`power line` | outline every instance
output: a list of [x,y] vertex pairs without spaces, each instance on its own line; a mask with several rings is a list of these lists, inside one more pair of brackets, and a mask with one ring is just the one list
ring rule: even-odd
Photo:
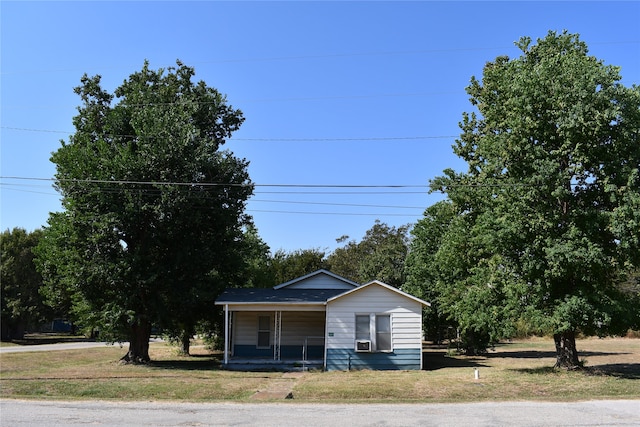
[[[343,195],[349,196],[360,195],[406,195],[425,194],[424,190],[415,191],[413,190],[405,190],[396,188],[392,190],[380,190],[376,188],[371,189],[363,188],[356,190],[349,188],[343,190],[337,189],[329,191],[318,190],[316,186],[316,189],[311,188],[303,189],[280,190],[274,191],[262,190],[258,188],[254,190],[254,195]],[[50,182],[54,182],[56,178],[40,178],[18,177],[0,177],[0,179],[31,180]],[[21,187],[42,188],[42,186],[36,185],[20,184],[0,182],[0,185],[6,187]],[[424,189],[427,186],[417,186]],[[47,193],[50,194],[58,194],[56,193]]]
[[287,204],[317,205],[337,206],[356,207],[368,207],[381,208],[404,209],[424,209],[424,206],[409,206],[387,205],[364,204],[342,203],[320,202],[299,201],[283,200],[273,200],[251,199],[252,202],[276,203]]
[[163,185],[180,186],[225,187],[241,187],[245,186],[264,187],[287,188],[356,188],[360,189],[365,188],[428,188],[428,185],[410,185],[396,184],[374,185],[352,184],[281,184],[229,183],[195,182],[155,181],[115,180],[87,179],[53,178],[24,177],[14,176],[0,176],[0,180],[4,179],[13,180],[61,182],[86,183],[105,184],[138,185],[163,186]]
[[[246,209],[246,212],[274,213],[279,214],[323,215],[340,216],[369,216],[384,217],[388,216],[399,217],[410,217],[412,218],[419,217],[423,214],[388,213],[378,213],[366,212],[362,213],[352,212],[322,212],[302,211],[280,210]],[[293,203],[317,205],[336,206],[359,207],[378,207],[387,208],[410,209],[425,209],[425,207],[390,206],[359,204],[326,203],[314,202],[277,201],[263,200],[250,200],[250,202],[257,202]],[[56,193],[53,193],[21,189],[9,188],[10,190],[27,193],[48,195],[49,196],[60,196]],[[0,184],[0,186],[4,186],[4,184]]]
[[425,194],[424,191],[262,191],[258,189],[253,193],[258,194],[265,194],[288,195],[370,195],[401,194]]
[[[398,51],[360,52],[336,53],[309,55],[296,55],[272,57],[242,58],[234,58],[218,59],[195,61],[191,63],[193,66],[205,64],[268,62],[307,60],[349,58],[371,56],[387,56],[420,55],[438,53],[450,53],[498,50],[513,50],[518,49],[513,45],[508,46],[484,47],[460,47]],[[4,76],[19,74],[36,73],[45,73],[68,72],[76,71],[76,69],[64,68],[59,69],[23,70],[4,72],[0,73]],[[590,42],[588,46],[607,45],[638,44],[640,40],[628,40],[626,41],[614,41]],[[102,66],[94,67],[102,70],[130,69],[130,66],[121,65],[117,66]],[[166,69],[176,65],[160,67]]]
[[[85,179],[63,178],[50,178],[7,176],[0,176],[0,180],[48,181],[51,182],[63,182],[83,184],[105,184],[128,185],[167,186],[206,187],[243,187],[252,186],[255,188],[276,188],[299,189],[412,189],[416,189],[420,188],[430,190],[434,188],[428,184],[306,184],[272,183],[261,184],[257,183],[233,183],[209,182],[152,181],[120,180]],[[507,188],[530,187],[547,187],[546,183],[521,183],[496,182],[494,183],[484,183],[476,184],[454,183],[443,185],[443,189],[433,191],[445,192],[445,188]],[[594,185],[597,183],[577,183],[573,182],[568,184],[573,187],[578,186],[587,186]],[[272,194],[281,193],[277,192]]]
[[[333,59],[372,56],[393,56],[455,52],[514,49],[514,46],[506,47],[477,47],[461,48],[439,49],[431,49],[407,51],[365,52],[338,53],[328,54],[306,55],[298,55],[274,57],[250,58],[232,58],[212,60],[204,60],[191,62],[191,66],[207,64],[240,63],[294,61],[301,60]],[[33,74],[46,73],[69,72],[75,71],[75,69],[64,69],[54,69],[28,70],[5,72],[0,73],[0,75],[6,76],[17,74]],[[98,69],[107,70],[124,69],[125,65],[115,67],[113,66],[107,66],[92,67]],[[168,66],[160,67],[166,69],[177,66],[175,64]],[[132,67],[126,66],[128,70]]]
[[375,213],[357,213],[335,212],[320,212],[298,211],[287,211],[269,210],[251,209],[247,209],[247,212],[252,212],[271,213],[305,215],[303,214],[314,215],[319,215],[342,216],[370,216],[383,217],[387,216],[402,217],[409,217],[414,218],[423,216],[421,214],[417,214],[413,215],[409,214],[383,213],[385,214]]
[[[397,217],[405,217],[416,218],[421,216],[421,212],[426,208],[423,206],[410,206],[367,204],[304,201],[256,199],[250,198],[247,202],[291,204],[367,208],[402,209],[420,209],[420,213],[411,214],[407,213],[387,212],[330,212],[282,210],[250,209],[244,210],[249,213],[254,212],[283,214],[306,215],[356,216]],[[28,193],[43,194],[51,196],[60,196],[56,193],[28,190],[24,188],[40,188],[39,186],[27,184],[19,184],[0,182],[0,187],[10,190]],[[112,194],[122,193],[128,190],[121,187],[111,187],[106,188],[104,187],[96,189],[99,193]],[[9,177],[0,177],[0,180],[12,179],[44,181],[54,181],[54,179],[44,178]],[[147,189],[142,191],[144,195],[157,195],[162,194],[160,190]],[[85,183],[110,183],[113,181],[87,180],[69,180]],[[356,187],[381,187],[379,186],[363,186],[357,185]],[[278,186],[289,186],[289,184],[275,184]],[[338,187],[354,187],[350,185],[341,185]],[[143,185],[151,182],[141,182],[135,182]],[[360,192],[364,195],[377,193]],[[132,183],[132,181],[121,181],[121,183]],[[274,194],[280,194],[283,192],[267,192]],[[383,187],[391,187],[395,188],[399,186],[392,185]],[[313,192],[304,192],[308,194],[318,194]],[[414,193],[427,194],[423,191]],[[182,183],[165,183],[168,184],[184,184]],[[325,185],[321,185],[313,187],[325,187]],[[300,186],[297,183],[292,186]],[[299,192],[295,192],[292,194],[299,194]],[[266,184],[267,187],[273,184]]]
[[[449,91],[447,92],[426,92],[404,93],[380,94],[358,95],[315,96],[301,97],[277,98],[233,99],[236,104],[244,103],[281,102],[289,102],[327,100],[362,99],[380,98],[401,97],[418,97],[439,96],[456,95],[463,94],[463,91]],[[12,109],[47,109],[76,108],[77,105],[72,106],[64,105],[5,105],[1,106],[3,110]],[[182,100],[177,102],[149,103],[137,103],[133,104],[129,103],[125,104],[128,107],[168,106],[185,104]],[[189,101],[188,104],[207,105],[218,103],[215,101]]]
[[26,128],[17,127],[1,126],[0,128],[8,130],[25,131],[31,132],[52,133],[69,134],[73,134],[74,132],[65,131],[53,130],[38,129]]
[[[448,135],[430,136],[424,135],[422,136],[406,136],[384,137],[346,137],[324,138],[241,138],[232,137],[227,141],[268,142],[319,142],[342,141],[386,141],[409,140],[449,139],[458,137],[458,135]],[[71,135],[76,132],[15,127],[1,126],[2,129],[31,132],[66,134]],[[154,136],[118,134],[105,134],[101,137],[118,138],[154,138]]]
[[[368,204],[325,202],[302,201],[290,200],[278,200],[260,199],[250,198],[249,202],[288,204],[312,205],[333,206],[378,208],[399,209],[424,209],[424,206],[410,206],[390,205]],[[52,192],[36,191],[34,189],[41,189],[41,186],[20,184],[0,183],[0,186],[6,189],[15,191],[49,195],[56,196],[60,194]],[[107,193],[121,193],[125,189],[112,187],[110,188],[102,188],[97,191]],[[160,194],[159,190],[146,190],[145,193],[156,194]],[[359,193],[366,195],[377,194],[375,193]],[[425,194],[425,192],[415,192],[418,194]],[[282,192],[275,192],[275,194],[282,194]],[[317,193],[305,193],[308,194],[319,194]],[[351,195],[354,193],[347,193]]]
[[459,135],[443,135],[439,136],[418,136],[396,137],[361,137],[339,138],[231,138],[230,141],[257,141],[274,142],[278,141],[287,142],[313,142],[336,141],[380,141],[403,140],[413,140],[436,139],[444,139],[457,138]]

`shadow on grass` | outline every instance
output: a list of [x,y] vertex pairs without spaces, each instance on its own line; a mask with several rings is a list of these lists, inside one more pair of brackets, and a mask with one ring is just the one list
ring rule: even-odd
[[525,374],[540,375],[552,374],[558,372],[560,372],[553,367],[554,366],[542,366],[544,367],[526,368],[510,369],[511,371]]
[[[636,380],[640,379],[640,363],[633,363],[629,364],[621,363],[616,364],[609,364],[590,366],[585,367],[582,371],[585,375],[600,376],[607,376],[625,379],[632,379]],[[529,374],[536,374],[541,375],[552,374],[561,371],[551,366],[546,366],[542,367],[530,368],[513,369],[514,372]]]
[[449,356],[447,354],[447,348],[443,347],[436,349],[430,346],[429,350],[423,351],[423,361],[422,370],[431,371],[446,368],[463,368],[486,367],[486,364],[480,363],[484,358],[479,357]]
[[60,333],[33,333],[31,334],[26,334],[24,338],[11,340],[15,344],[23,346],[50,344],[76,342],[95,342],[95,339],[85,337],[85,336]]
[[600,376],[609,376],[618,378],[640,380],[640,363],[615,363],[613,364],[609,364],[597,365],[586,368],[586,372],[591,375]]
[[171,360],[161,360],[157,361],[153,360],[148,365],[155,368],[171,370],[220,370],[221,365],[218,359],[209,355],[192,355],[184,358]]
[[[491,358],[506,358],[529,359],[554,358],[556,357],[555,351],[540,351],[528,350],[526,351],[511,351],[489,352],[484,356]],[[630,353],[610,352],[609,352],[578,351],[580,357],[601,356],[607,356],[624,355]]]

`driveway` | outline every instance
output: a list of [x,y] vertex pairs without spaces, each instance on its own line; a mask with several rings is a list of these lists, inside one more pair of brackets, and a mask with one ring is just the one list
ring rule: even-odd
[[[3,347],[0,347],[0,353],[26,352],[41,351],[66,350],[83,349],[87,348],[100,347],[111,345],[116,345],[121,347],[128,346],[128,343],[118,344],[120,343],[95,342],[79,341],[77,342],[69,342],[50,344],[27,345]],[[155,342],[162,342],[165,340],[155,337],[150,339],[150,343]]]
[[66,350],[80,349],[105,346],[105,345],[110,345],[104,342],[67,342],[65,343],[46,344],[34,345],[27,345],[3,347],[0,347],[0,354],[5,353],[24,352],[43,351]]
[[0,425],[5,426],[50,426],[91,425],[112,427],[139,426],[338,426],[358,427],[363,426],[473,426],[636,426],[640,425],[640,401],[594,401],[561,403],[541,402],[497,402],[462,404],[296,404],[294,400],[287,403],[260,403],[256,404],[216,403],[137,402],[123,403],[96,401],[65,402],[61,401],[26,401],[1,399],[0,404]]

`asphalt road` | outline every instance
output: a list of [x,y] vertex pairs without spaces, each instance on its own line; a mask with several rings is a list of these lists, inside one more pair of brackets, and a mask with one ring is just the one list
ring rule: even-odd
[[[113,345],[122,347],[124,346],[128,346],[128,343],[110,343],[104,342],[82,341],[74,341],[72,342],[66,342],[50,344],[40,344],[28,345],[14,346],[0,347],[0,354],[4,353],[23,352],[44,351],[67,350],[80,349],[98,347],[111,346]],[[160,338],[151,338],[150,342],[161,342],[164,340]]]
[[64,350],[79,349],[110,345],[104,342],[66,342],[64,343],[34,345],[11,346],[7,347],[0,347],[0,354],[5,353],[23,352],[44,351]]
[[6,427],[43,426],[79,426],[86,425],[116,427],[129,426],[344,426],[352,427],[369,426],[577,426],[640,426],[640,400],[612,401],[594,401],[561,403],[539,402],[497,402],[464,404],[298,404],[293,401],[286,403],[243,404],[235,403],[206,403],[144,402],[122,403],[98,401],[65,402],[57,401],[30,401],[1,399],[0,404],[0,425]]

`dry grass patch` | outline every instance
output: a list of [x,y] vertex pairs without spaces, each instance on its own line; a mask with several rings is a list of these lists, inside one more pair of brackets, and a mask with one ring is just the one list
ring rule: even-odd
[[0,397],[30,397],[64,399],[80,399],[85,398],[135,400],[176,400],[199,401],[222,400],[246,400],[259,389],[264,388],[272,378],[280,378],[280,373],[241,373],[219,370],[219,363],[214,354],[204,355],[202,351],[195,351],[200,356],[188,357],[177,356],[175,348],[162,344],[152,344],[149,351],[153,361],[150,365],[128,365],[118,362],[125,350],[115,346],[77,350],[2,354],[0,366]]
[[[115,346],[77,350],[2,354],[0,362],[0,397],[20,398],[156,400],[211,401],[247,401],[258,391],[269,390],[271,386],[286,378],[293,390],[293,401],[314,402],[455,402],[517,400],[547,400],[560,401],[615,398],[638,399],[640,395],[640,339],[580,339],[578,347],[588,367],[585,371],[557,371],[552,369],[555,360],[553,341],[546,339],[535,339],[503,344],[483,357],[447,357],[444,348],[429,348],[424,353],[425,369],[421,371],[388,371],[308,372],[290,377],[278,372],[237,372],[220,370],[219,354],[211,353],[204,347],[193,347],[193,357],[179,356],[175,348],[161,343],[152,344],[150,352],[153,362],[149,365],[124,365],[117,362],[125,350]],[[479,369],[480,380],[474,378],[474,369]]]
[[[353,401],[454,402],[515,400],[549,400],[560,401],[619,398],[636,399],[640,398],[640,340],[620,338],[578,340],[577,345],[587,365],[586,371],[574,371],[554,370],[555,348],[551,339],[531,339],[500,345],[483,357],[446,357],[446,348],[428,348],[424,354],[424,371],[378,372],[371,371],[333,372],[307,375],[294,389],[294,398],[310,401]],[[479,370],[480,380],[475,380],[475,369]]]

